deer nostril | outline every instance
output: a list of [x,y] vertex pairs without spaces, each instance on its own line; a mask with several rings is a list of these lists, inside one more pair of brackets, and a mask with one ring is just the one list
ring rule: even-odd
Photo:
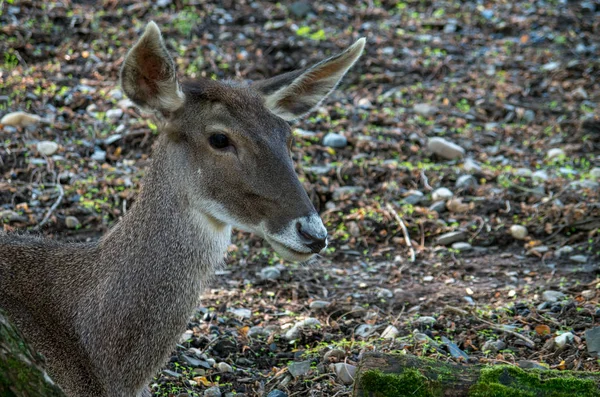
[[297,230],[301,237],[305,240],[305,244],[313,253],[317,253],[321,251],[327,244],[326,234],[325,236],[321,236],[321,231],[313,230],[309,227],[303,226],[299,220],[296,225]]

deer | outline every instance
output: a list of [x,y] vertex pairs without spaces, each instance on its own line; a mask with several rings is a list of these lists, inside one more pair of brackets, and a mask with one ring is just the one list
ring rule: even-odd
[[96,242],[62,243],[46,237],[9,234],[0,237],[0,305],[32,346],[45,357],[48,374],[67,396],[86,397],[135,397],[151,395],[148,385],[173,350],[213,273],[223,263],[230,240],[232,227],[251,232],[264,239],[285,260],[300,262],[310,260],[327,246],[327,231],[295,171],[291,153],[293,136],[289,122],[303,116],[326,98],[361,55],[365,45],[365,38],[360,38],[344,51],[309,67],[252,83],[206,79],[181,81],[158,26],[152,20],[125,57],[120,73],[122,90],[138,108],[160,120],[161,127],[137,198],[132,208]]

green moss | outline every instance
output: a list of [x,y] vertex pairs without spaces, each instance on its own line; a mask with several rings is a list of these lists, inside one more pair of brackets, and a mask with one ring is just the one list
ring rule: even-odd
[[517,367],[509,366],[496,366],[482,369],[478,382],[470,389],[469,396],[474,397],[565,397],[579,396],[584,397],[600,396],[600,392],[595,382],[590,379],[584,379],[584,373],[562,372],[534,370],[525,371]]
[[431,381],[417,370],[411,368],[407,368],[400,374],[385,374],[378,371],[368,371],[363,374],[360,380],[363,390],[374,397],[404,396],[423,397],[436,397],[442,395],[442,389],[440,383],[436,381]]

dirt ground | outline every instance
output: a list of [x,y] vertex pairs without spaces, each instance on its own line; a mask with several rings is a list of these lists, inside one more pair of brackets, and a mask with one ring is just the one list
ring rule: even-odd
[[[21,110],[43,118],[29,126],[0,125],[0,215],[6,231],[29,229],[66,242],[96,239],[111,227],[134,201],[158,131],[156,124],[131,106],[118,88],[118,72],[125,54],[148,21],[154,20],[160,27],[182,77],[254,80],[310,65],[341,51],[361,36],[367,38],[366,51],[335,92],[308,116],[292,125],[296,136],[294,155],[300,177],[329,230],[329,248],[311,264],[289,264],[277,257],[266,243],[252,235],[235,231],[225,266],[215,278],[172,357],[150,385],[154,395],[341,396],[351,395],[351,373],[365,351],[402,352],[449,361],[476,363],[508,363],[522,366],[587,371],[600,371],[598,359],[589,352],[585,331],[599,324],[600,212],[600,1],[366,1],[272,3],[265,1],[5,1],[0,1],[0,116]],[[460,146],[458,158],[450,159],[431,145],[435,136]],[[340,147],[325,146],[324,138],[329,133],[341,134],[348,142]]]

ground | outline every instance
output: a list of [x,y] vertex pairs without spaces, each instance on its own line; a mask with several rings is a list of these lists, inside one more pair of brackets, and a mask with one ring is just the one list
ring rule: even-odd
[[[114,225],[135,200],[158,126],[127,103],[118,87],[118,72],[125,54],[148,21],[154,20],[160,27],[182,77],[256,80],[308,65],[340,51],[362,36],[368,38],[365,53],[333,94],[318,109],[292,125],[296,138],[294,153],[298,173],[329,231],[329,248],[311,264],[286,264],[258,237],[235,231],[224,269],[218,272],[173,356],[150,385],[155,396],[222,394],[287,396],[309,395],[350,396],[352,371],[363,351],[401,351],[446,361],[507,364],[586,371],[600,371],[598,359],[589,353],[584,331],[592,328],[600,315],[597,287],[600,258],[600,107],[600,3],[573,1],[518,2],[401,1],[270,3],[266,1],[57,1],[0,1],[0,116],[21,110],[43,118],[27,126],[0,125],[0,202],[5,231],[29,229],[66,242],[96,239]],[[453,160],[432,151],[430,138],[441,137],[462,147]],[[348,141],[342,148],[327,147],[322,140],[327,133],[341,133]],[[445,233],[462,232],[450,243]],[[452,198],[436,189],[449,188]]]

